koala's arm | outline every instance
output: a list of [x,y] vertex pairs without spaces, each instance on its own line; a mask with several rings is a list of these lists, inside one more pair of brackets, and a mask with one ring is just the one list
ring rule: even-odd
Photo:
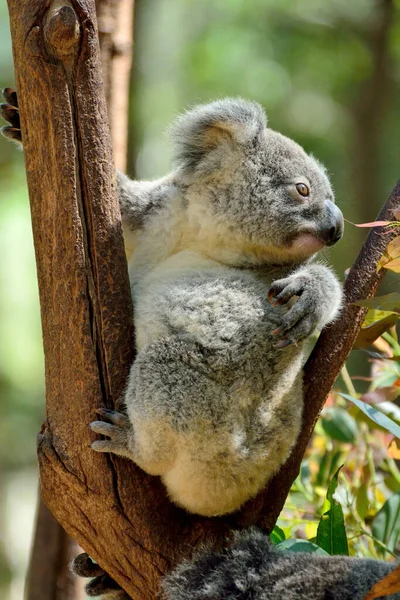
[[[182,563],[164,579],[162,586],[166,600],[266,600],[358,600],[362,600],[372,586],[383,578],[395,568],[396,564],[371,559],[353,558],[341,556],[318,556],[314,554],[285,551],[279,551],[272,545],[267,536],[257,529],[253,528],[237,534],[229,548],[219,553],[208,549],[196,553],[193,559]],[[105,600],[129,600],[129,598],[116,583],[85,555],[78,555],[72,566],[73,571],[78,575],[89,577],[97,576],[86,587],[87,594],[91,597],[98,596]],[[400,593],[387,597],[391,600],[400,600]]]
[[173,190],[173,184],[170,177],[164,177],[158,180],[150,181],[136,181],[131,179],[126,175],[117,169],[117,188],[119,204],[122,218],[124,225],[131,231],[136,231],[142,229],[147,218],[159,210],[164,205],[165,199]]
[[340,311],[343,295],[342,286],[333,272],[329,267],[318,263],[311,263],[300,267],[284,278],[275,280],[272,284],[267,297],[273,305],[285,304],[294,297],[298,297],[297,301],[283,317],[281,325],[274,333],[279,337],[284,338],[281,344],[300,341],[308,337],[317,331],[321,330],[325,325],[334,320]]

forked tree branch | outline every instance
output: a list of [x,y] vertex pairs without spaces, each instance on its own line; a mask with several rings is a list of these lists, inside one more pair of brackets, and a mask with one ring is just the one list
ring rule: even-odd
[[[292,458],[268,488],[238,514],[223,518],[208,519],[188,514],[171,504],[159,479],[147,475],[130,461],[93,453],[88,446],[94,437],[88,427],[97,407],[115,403],[123,389],[133,355],[132,312],[113,168],[104,94],[102,86],[93,0],[8,0],[15,62],[38,273],[45,357],[47,416],[38,444],[42,496],[51,510],[68,533],[136,600],[153,600],[159,592],[159,579],[200,542],[211,539],[220,545],[231,528],[252,524],[272,527],[291,483],[297,473],[302,454],[319,410],[350,349],[362,319],[363,310],[347,307],[338,323],[322,336],[307,369],[308,391],[303,432]],[[375,276],[375,264],[388,240],[373,233],[346,285],[348,301],[373,295],[380,276]],[[399,191],[397,187],[384,216],[397,204]]]

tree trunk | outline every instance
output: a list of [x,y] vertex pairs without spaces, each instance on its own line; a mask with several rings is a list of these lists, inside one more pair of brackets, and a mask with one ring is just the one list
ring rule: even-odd
[[[116,165],[120,170],[125,170],[127,153],[129,86],[130,72],[132,60],[133,36],[133,16],[134,0],[97,0],[96,7],[98,21],[103,79],[105,84],[108,112],[111,124],[112,140]],[[69,568],[69,564],[74,556],[80,551],[78,544],[68,536],[45,505],[39,492],[34,535],[26,586],[26,600],[79,600],[84,598],[83,581],[73,575]]]
[[27,584],[26,600],[84,600],[84,594],[82,582],[72,574],[68,566],[80,550],[78,544],[71,539],[55,519],[39,496],[38,501],[38,511],[36,523],[36,532],[32,549]]
[[129,110],[129,85],[133,54],[133,28],[134,0],[96,0],[96,7],[101,56],[102,72],[109,117],[114,158],[116,167],[123,171],[126,171],[127,157],[128,125]]
[[201,542],[212,539],[218,546],[231,528],[256,523],[271,527],[290,483],[296,473],[304,443],[311,433],[313,423],[333,380],[349,351],[360,324],[364,309],[350,307],[353,300],[374,293],[378,279],[374,272],[374,262],[387,239],[371,233],[372,247],[364,251],[365,281],[348,276],[355,286],[349,295],[347,309],[336,327],[345,343],[337,344],[336,338],[323,337],[313,357],[317,369],[323,357],[325,386],[321,385],[321,371],[309,372],[304,431],[293,457],[264,492],[239,514],[217,519],[208,519],[186,513],[169,502],[159,478],[148,476],[131,462],[91,451],[89,445],[94,438],[88,427],[99,406],[111,406],[121,394],[133,356],[132,312],[113,169],[104,93],[101,79],[93,0],[12,0],[8,0],[22,125],[38,274],[45,358],[47,415],[38,443],[42,495],[46,503],[69,534],[136,600],[151,600],[159,593],[159,578]]

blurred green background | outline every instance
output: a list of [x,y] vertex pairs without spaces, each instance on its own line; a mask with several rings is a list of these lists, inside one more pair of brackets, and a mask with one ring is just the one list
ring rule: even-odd
[[[251,98],[261,103],[267,111],[270,126],[293,138],[325,163],[330,173],[339,205],[347,219],[357,223],[373,220],[400,174],[399,144],[400,136],[400,28],[399,1],[362,0],[204,0],[198,3],[187,0],[137,0],[135,23],[135,56],[131,96],[129,174],[139,178],[152,178],[164,174],[170,167],[170,149],[165,131],[174,116],[190,105],[229,95]],[[7,600],[20,600],[29,548],[36,495],[35,434],[39,430],[44,407],[43,363],[36,275],[22,152],[1,138],[0,143],[0,385],[1,412],[0,431],[0,596]],[[354,259],[366,232],[347,225],[344,239],[329,255],[341,278]],[[7,9],[4,2],[0,6],[0,86],[12,86],[14,81]],[[349,367],[352,375],[365,372],[366,359],[355,352]],[[395,279],[385,282],[386,291],[395,291]]]

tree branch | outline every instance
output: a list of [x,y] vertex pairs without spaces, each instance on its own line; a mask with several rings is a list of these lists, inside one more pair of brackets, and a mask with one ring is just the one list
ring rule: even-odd
[[[121,394],[133,356],[132,310],[113,169],[106,107],[101,78],[94,0],[8,0],[15,62],[38,273],[46,372],[47,418],[40,435],[38,447],[42,496],[67,532],[135,599],[152,600],[159,592],[159,579],[203,540],[212,540],[219,546],[231,528],[253,523],[272,526],[300,463],[302,453],[319,409],[349,350],[361,321],[363,309],[346,308],[341,320],[322,336],[314,356],[313,377],[308,376],[308,397],[303,432],[292,458],[265,492],[248,504],[240,514],[221,518],[207,519],[185,513],[167,500],[164,487],[158,478],[148,476],[131,462],[91,452],[89,445],[94,437],[88,427],[98,406],[113,404]],[[347,283],[349,301],[374,293],[378,280],[373,267],[388,239],[374,233],[358,264],[364,271],[351,274]],[[355,299],[350,294],[351,280],[358,287]],[[387,211],[398,201],[398,187]],[[348,332],[340,331],[346,324]]]

